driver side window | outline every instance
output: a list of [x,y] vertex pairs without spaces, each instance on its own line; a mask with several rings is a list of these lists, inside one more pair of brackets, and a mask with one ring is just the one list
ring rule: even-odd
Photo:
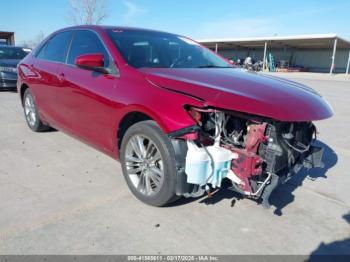
[[76,32],[72,42],[68,56],[67,63],[73,65],[75,64],[75,61],[78,56],[86,54],[100,53],[104,55],[104,67],[109,67],[110,60],[109,55],[107,51],[98,37],[94,32],[86,30],[82,30]]

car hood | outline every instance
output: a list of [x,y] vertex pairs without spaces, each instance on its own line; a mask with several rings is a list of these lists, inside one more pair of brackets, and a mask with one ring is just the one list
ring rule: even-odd
[[0,59],[0,66],[12,67],[16,67],[17,65],[20,61],[21,60],[13,59]]
[[282,121],[310,121],[324,119],[332,116],[333,112],[329,104],[314,90],[301,84],[291,81],[267,75],[259,74],[252,72],[246,72],[232,68],[171,69],[158,68],[139,69],[145,76],[147,80],[158,86],[189,95],[202,99],[209,106],[273,118]]

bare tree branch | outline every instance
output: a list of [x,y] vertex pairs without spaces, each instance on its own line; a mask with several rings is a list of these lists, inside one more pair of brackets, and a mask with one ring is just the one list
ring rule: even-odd
[[20,45],[24,47],[33,48],[35,47],[44,40],[45,36],[43,32],[41,31],[35,36],[36,37],[30,40],[26,40],[22,41]]
[[69,9],[67,17],[66,17],[68,22],[75,25],[88,24],[99,24],[108,16],[107,11],[107,4],[106,0],[69,0]]

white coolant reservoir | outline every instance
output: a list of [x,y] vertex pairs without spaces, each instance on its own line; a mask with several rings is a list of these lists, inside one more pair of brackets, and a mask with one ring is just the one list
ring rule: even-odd
[[229,150],[222,147],[216,146],[208,146],[207,149],[212,158],[214,162],[214,168],[213,172],[210,173],[211,177],[209,178],[208,183],[212,184],[213,187],[220,187],[222,179],[226,177],[231,171],[231,165],[232,159],[237,158],[237,154],[232,152]]
[[[221,187],[221,180],[227,176],[231,171],[231,163],[232,159],[237,158],[237,154],[234,153],[229,150],[222,147],[216,146],[209,146],[205,148],[199,147],[191,141],[187,141],[188,151],[187,151],[185,171],[187,175],[187,182],[193,184],[204,185],[208,183],[212,184],[213,187]],[[212,166],[211,159],[213,159],[213,164]]]
[[209,174],[210,170],[210,158],[204,148],[201,148],[196,145],[191,141],[187,141],[188,151],[187,151],[185,171],[187,175],[187,182],[193,184],[204,185]]

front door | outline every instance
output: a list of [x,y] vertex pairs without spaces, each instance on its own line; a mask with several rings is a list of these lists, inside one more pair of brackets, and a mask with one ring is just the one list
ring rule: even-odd
[[81,138],[105,151],[111,151],[113,148],[112,139],[115,132],[112,129],[111,117],[112,107],[112,103],[110,100],[111,94],[118,85],[118,78],[112,74],[108,75],[94,71],[80,68],[75,65],[76,58],[81,55],[99,53],[104,55],[105,67],[109,67],[112,60],[97,34],[89,30],[80,30],[75,32],[71,46],[68,55],[66,64],[62,64],[59,68],[59,72],[64,79],[64,82],[58,96],[63,122],[67,129]]

